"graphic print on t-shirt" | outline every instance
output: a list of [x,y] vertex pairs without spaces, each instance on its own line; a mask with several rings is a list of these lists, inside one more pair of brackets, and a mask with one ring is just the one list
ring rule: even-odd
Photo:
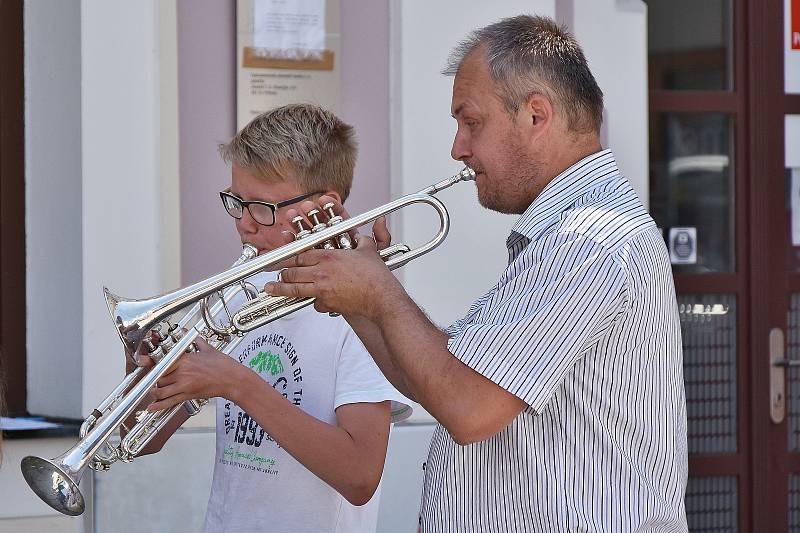
[[[225,439],[223,453],[219,460],[222,465],[246,469],[270,476],[278,476],[280,467],[278,451],[280,447],[264,429],[240,407],[229,401],[225,401],[223,415]],[[275,389],[296,406],[301,406],[303,393],[303,377],[299,357],[291,342],[282,335],[275,333],[270,333],[254,338],[238,357],[239,362],[247,366],[257,373]]]

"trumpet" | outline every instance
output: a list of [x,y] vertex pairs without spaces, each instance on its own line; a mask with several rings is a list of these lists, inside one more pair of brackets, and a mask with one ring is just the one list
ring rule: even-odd
[[[312,248],[352,248],[350,231],[409,205],[421,203],[431,206],[439,215],[440,229],[428,242],[413,249],[404,244],[396,244],[378,252],[391,271],[435,249],[448,235],[450,220],[445,206],[434,194],[459,182],[475,180],[475,172],[466,166],[461,172],[414,193],[406,195],[362,214],[345,220],[334,214],[332,203],[322,207],[329,214],[327,223],[319,222],[317,210],[308,213],[314,224],[310,229],[303,227],[303,216],[293,220],[299,231],[294,242],[258,256],[255,247],[246,243],[240,257],[229,269],[189,286],[155,297],[139,300],[119,298],[104,287],[104,293],[111,317],[126,351],[134,355],[144,346],[156,363],[149,371],[139,368],[130,373],[89,416],[81,426],[78,443],[61,455],[50,460],[34,456],[25,457],[21,464],[22,473],[30,487],[44,502],[63,514],[74,516],[84,513],[86,503],[78,485],[87,468],[105,472],[115,461],[131,462],[182,407],[191,416],[200,411],[206,400],[191,400],[164,411],[135,413],[136,422],[129,429],[125,424],[150,391],[184,353],[196,350],[194,342],[200,335],[219,350],[229,354],[248,332],[312,304],[315,299],[272,296],[248,283],[247,279]],[[244,294],[245,302],[232,314],[230,302],[238,294]],[[127,429],[127,434],[116,443],[111,440],[118,429]],[[173,324],[174,317],[188,309],[182,319]],[[217,320],[223,313],[228,319],[221,323]],[[153,343],[154,334],[159,342]]]

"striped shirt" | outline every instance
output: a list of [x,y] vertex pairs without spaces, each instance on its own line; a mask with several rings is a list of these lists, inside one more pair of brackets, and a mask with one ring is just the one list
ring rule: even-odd
[[508,240],[509,264],[496,285],[471,306],[466,316],[448,328],[450,351],[467,365],[528,403],[508,427],[486,440],[460,447],[440,424],[434,432],[426,466],[420,522],[422,532],[523,532],[600,531],[614,533],[633,531],[688,531],[683,500],[687,478],[687,439],[680,328],[670,263],[662,236],[631,187],[618,170],[613,154],[606,149],[579,161],[551,181],[515,225]]

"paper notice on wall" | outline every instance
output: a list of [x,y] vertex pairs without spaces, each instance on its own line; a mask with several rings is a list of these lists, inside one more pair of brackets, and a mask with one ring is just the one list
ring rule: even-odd
[[340,72],[340,0],[237,0],[237,125],[240,129],[261,112],[291,103],[310,103],[318,105],[335,113],[339,112],[341,87]]
[[325,0],[253,0],[253,47],[260,50],[264,55],[292,59],[302,58],[321,54],[325,47]]
[[697,264],[697,229],[694,227],[672,227],[669,232],[668,247],[672,264]]

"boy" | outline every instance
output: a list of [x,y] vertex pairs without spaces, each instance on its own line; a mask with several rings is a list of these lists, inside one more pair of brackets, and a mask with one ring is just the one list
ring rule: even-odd
[[[341,317],[331,317],[308,307],[249,333],[229,357],[198,340],[199,351],[182,356],[171,372],[159,381],[150,410],[164,409],[188,399],[217,397],[217,453],[205,527],[206,532],[249,531],[367,532],[376,530],[378,498],[374,498],[383,470],[391,418],[406,418],[410,413],[409,402],[387,382],[355,334]],[[340,202],[347,200],[357,152],[352,128],[330,113],[312,105],[288,105],[259,115],[219,151],[232,166],[232,186],[221,194],[224,208],[235,220],[240,238],[264,252],[290,242],[292,225],[286,214],[288,207],[323,194]],[[276,278],[275,273],[262,273],[248,280],[258,287]]]

